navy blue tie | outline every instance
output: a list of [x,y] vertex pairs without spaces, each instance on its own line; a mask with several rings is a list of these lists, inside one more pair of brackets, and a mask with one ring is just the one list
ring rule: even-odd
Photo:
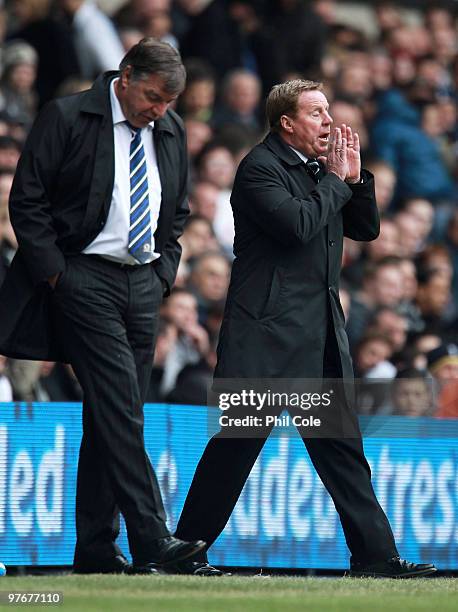
[[319,161],[315,159],[311,158],[306,161],[306,169],[309,174],[316,183],[319,183],[324,174],[323,169]]
[[129,128],[132,133],[132,138],[130,146],[130,214],[128,248],[129,253],[140,263],[145,263],[150,259],[151,253],[151,224],[149,200],[147,170],[145,154],[141,138],[141,128],[136,128],[128,123]]

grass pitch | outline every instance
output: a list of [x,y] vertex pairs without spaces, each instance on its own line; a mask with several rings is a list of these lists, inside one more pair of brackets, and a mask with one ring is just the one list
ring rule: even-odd
[[8,577],[1,579],[0,588],[2,592],[27,592],[62,591],[65,598],[62,605],[0,605],[0,609],[52,609],[71,612],[144,612],[148,610],[162,612],[286,612],[299,610],[309,612],[411,612],[439,610],[445,612],[458,610],[458,579],[446,578],[403,580],[336,578],[269,577],[242,576],[211,578],[180,576],[110,576],[98,575],[84,576],[63,575],[51,576]]

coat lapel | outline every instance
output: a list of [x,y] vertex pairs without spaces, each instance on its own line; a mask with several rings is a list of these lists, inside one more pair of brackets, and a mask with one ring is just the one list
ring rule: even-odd
[[114,180],[114,136],[112,114],[109,91],[111,81],[120,74],[113,70],[98,78],[94,84],[93,88],[89,90],[81,108],[82,111],[100,116],[100,127],[98,133],[93,174],[85,217],[83,224],[83,232],[94,226],[100,213],[99,203],[103,200],[103,215],[106,219],[111,202]]

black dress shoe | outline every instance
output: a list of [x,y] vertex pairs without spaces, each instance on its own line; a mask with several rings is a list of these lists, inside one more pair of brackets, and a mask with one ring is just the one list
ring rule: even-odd
[[355,577],[375,577],[398,578],[410,578],[427,576],[437,572],[436,567],[432,564],[416,564],[396,557],[383,561],[371,564],[357,563],[351,563],[351,567],[349,575]]
[[101,561],[100,560],[80,561],[73,564],[73,573],[78,574],[92,574],[96,573],[111,574],[111,573],[116,574],[128,573],[131,568],[131,565],[123,555],[117,555],[117,556]]
[[173,564],[166,565],[165,572],[172,574],[190,575],[208,577],[221,576],[225,575],[222,571],[212,566],[206,562],[194,561],[190,560],[186,560]]
[[144,561],[139,560],[135,560],[132,569],[132,573],[151,573],[147,570],[160,566],[178,562],[193,556],[202,550],[206,547],[206,543],[201,540],[191,542],[187,542],[179,539],[172,536],[156,539],[150,558]]
[[133,575],[159,575],[160,573],[157,568],[155,564],[151,563],[146,564],[137,566],[138,565],[132,565],[127,572],[128,574]]

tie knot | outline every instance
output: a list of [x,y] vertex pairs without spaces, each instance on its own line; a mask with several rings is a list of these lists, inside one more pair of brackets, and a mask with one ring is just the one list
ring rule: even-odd
[[322,171],[322,167],[319,161],[315,159],[311,158],[312,159],[308,159],[305,165],[308,172],[315,181],[318,182],[322,177],[323,172]]
[[137,136],[138,134],[141,130],[141,128],[135,127],[127,120],[125,122],[131,132],[133,137]]

